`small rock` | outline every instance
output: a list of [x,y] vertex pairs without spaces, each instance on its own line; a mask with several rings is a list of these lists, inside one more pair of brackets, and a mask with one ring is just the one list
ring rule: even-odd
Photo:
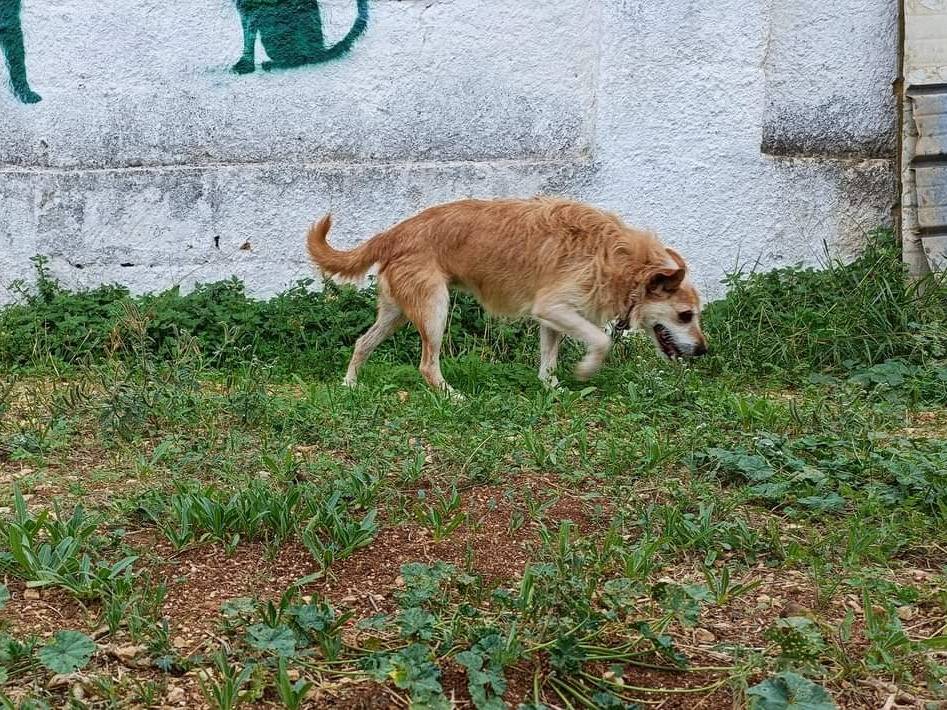
[[119,660],[125,662],[130,661],[134,659],[145,651],[146,647],[142,645],[134,645],[130,644],[113,648],[112,651],[113,655]]
[[177,649],[181,649],[187,646],[188,644],[187,640],[181,636],[175,636],[171,642],[173,647]]
[[167,696],[167,700],[169,704],[180,705],[184,704],[186,701],[186,694],[184,689],[180,687],[173,687],[169,689]]
[[71,673],[67,674],[54,674],[47,684],[47,689],[52,690],[87,682],[87,679],[82,675],[78,673]]
[[780,617],[807,617],[813,612],[804,606],[793,601],[788,601],[780,612]]
[[290,681],[295,682],[300,679],[300,672],[295,669],[288,669],[287,672],[287,676]]
[[762,594],[757,597],[757,601],[760,606],[771,606],[773,601],[772,597],[766,594]]
[[31,588],[26,588],[23,593],[23,598],[29,600],[37,600],[41,599],[41,594],[39,590]]
[[901,621],[909,621],[916,617],[916,608],[911,606],[901,606],[903,607],[898,607],[896,612],[898,617]]
[[97,640],[102,638],[110,634],[110,628],[106,625],[102,625],[94,630],[91,635],[93,639]]
[[701,628],[694,629],[694,637],[696,642],[706,644],[711,644],[716,642],[716,636],[709,630]]

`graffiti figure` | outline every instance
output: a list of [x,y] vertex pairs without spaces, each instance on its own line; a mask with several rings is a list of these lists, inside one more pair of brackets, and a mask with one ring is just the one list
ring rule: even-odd
[[41,101],[41,96],[32,90],[27,79],[24,42],[20,19],[21,0],[0,0],[0,42],[9,72],[10,82],[15,96],[23,103],[36,103]]
[[368,21],[368,0],[357,0],[357,17],[353,25],[343,39],[329,47],[325,46],[322,21],[318,0],[235,0],[240,15],[243,32],[243,53],[240,60],[233,66],[233,71],[243,74],[253,72],[255,68],[255,45],[258,34],[269,59],[261,65],[266,70],[290,68],[325,62],[346,54],[366,29]]

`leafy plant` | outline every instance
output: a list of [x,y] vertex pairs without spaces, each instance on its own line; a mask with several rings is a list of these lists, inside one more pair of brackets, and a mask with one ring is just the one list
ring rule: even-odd
[[241,668],[231,664],[224,650],[219,650],[214,657],[214,665],[217,671],[218,679],[198,677],[199,685],[206,699],[218,710],[232,710],[242,704],[245,699],[243,692],[256,668],[251,664],[246,664]]
[[703,574],[710,594],[716,604],[722,606],[728,604],[731,600],[748,593],[760,586],[761,582],[757,580],[745,582],[732,583],[729,568],[724,564],[718,575],[711,567],[704,567]]
[[290,628],[282,625],[274,627],[264,624],[256,624],[248,627],[247,642],[253,647],[259,650],[273,653],[282,657],[293,656],[296,651],[296,640]]
[[799,675],[787,671],[775,675],[748,689],[750,710],[835,710],[836,705],[826,690],[821,686]]
[[300,679],[293,681],[290,679],[286,663],[286,659],[281,657],[278,661],[278,667],[276,685],[277,692],[284,707],[288,710],[297,710],[301,708],[310,690],[313,686],[313,683],[304,679]]
[[467,669],[468,689],[478,710],[499,710],[506,707],[502,697],[506,690],[507,685],[503,672],[503,662],[507,653],[505,644],[502,638],[494,633],[483,638],[469,650],[458,653],[454,658]]
[[435,710],[450,708],[450,704],[444,696],[440,679],[441,675],[440,670],[433,660],[430,648],[425,645],[416,643],[396,652],[371,656],[366,662],[366,669],[379,681],[391,681],[400,689],[405,690],[409,693],[413,707]]
[[416,519],[432,531],[435,542],[441,541],[447,538],[461,525],[465,522],[466,516],[461,509],[461,497],[454,486],[447,497],[436,502],[432,505],[425,505],[423,501],[425,497],[419,493],[420,503],[415,515]]
[[69,630],[55,632],[52,641],[40,649],[38,654],[40,662],[47,668],[55,673],[62,674],[68,674],[82,669],[89,663],[96,647],[94,642],[91,638],[80,632]]
[[818,627],[812,620],[805,617],[789,617],[779,619],[764,633],[764,638],[780,648],[780,657],[788,661],[806,663],[815,661],[825,649],[825,643]]

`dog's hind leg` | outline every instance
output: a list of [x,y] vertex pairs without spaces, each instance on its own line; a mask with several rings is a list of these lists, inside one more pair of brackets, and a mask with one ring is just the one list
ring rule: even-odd
[[559,383],[555,375],[558,359],[559,347],[564,337],[562,333],[546,325],[540,325],[540,362],[538,376],[541,382],[547,387],[556,388]]
[[447,284],[438,277],[432,277],[421,283],[412,283],[414,291],[411,295],[411,306],[404,305],[408,316],[417,327],[422,341],[422,351],[420,367],[421,374],[432,388],[442,391],[457,399],[463,399],[445,380],[440,369],[440,353],[444,331],[448,320],[450,298]]
[[604,332],[577,312],[574,308],[560,303],[539,301],[534,307],[532,313],[541,325],[563,333],[587,345],[587,353],[577,366],[575,372],[577,379],[582,380],[588,379],[599,369],[611,346],[611,340]]
[[394,302],[386,292],[384,284],[380,284],[378,295],[377,315],[375,323],[357,340],[347,371],[344,381],[344,385],[352,387],[356,384],[359,369],[377,347],[387,338],[396,332],[406,321],[404,314],[398,304]]

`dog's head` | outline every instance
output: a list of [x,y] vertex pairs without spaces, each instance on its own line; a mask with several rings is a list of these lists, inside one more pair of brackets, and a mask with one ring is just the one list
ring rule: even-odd
[[701,302],[700,295],[687,276],[685,263],[682,257],[672,249],[667,249],[667,260],[647,272],[640,303],[636,310],[638,323],[652,339],[660,352],[669,359],[703,355],[707,353],[706,340],[700,326],[700,316]]

